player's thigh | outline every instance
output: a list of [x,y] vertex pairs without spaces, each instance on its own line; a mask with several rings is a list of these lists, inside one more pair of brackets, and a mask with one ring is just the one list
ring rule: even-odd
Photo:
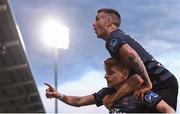
[[162,84],[154,85],[153,90],[153,91],[158,93],[165,101],[166,102],[173,108],[176,110],[177,101],[178,89],[178,85],[177,80],[174,76],[172,77],[171,77],[165,81],[163,82],[159,82]]

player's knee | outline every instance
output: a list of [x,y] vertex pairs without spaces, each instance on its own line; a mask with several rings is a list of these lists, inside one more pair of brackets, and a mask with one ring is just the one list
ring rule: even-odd
[[164,113],[175,113],[175,110],[170,106],[163,100],[161,100],[157,105],[156,107],[157,111]]
[[139,75],[135,74],[132,76],[131,77],[130,81],[135,82],[133,83],[137,86],[141,86],[144,82],[143,80]]

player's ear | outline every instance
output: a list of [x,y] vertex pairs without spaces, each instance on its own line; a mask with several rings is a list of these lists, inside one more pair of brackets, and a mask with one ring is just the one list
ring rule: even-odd
[[111,19],[107,18],[107,24],[109,27],[112,23],[113,24]]
[[128,71],[124,71],[123,73],[124,75],[124,79],[127,79],[129,74],[129,72]]
[[110,17],[107,21],[107,25],[110,26],[115,26],[112,19]]

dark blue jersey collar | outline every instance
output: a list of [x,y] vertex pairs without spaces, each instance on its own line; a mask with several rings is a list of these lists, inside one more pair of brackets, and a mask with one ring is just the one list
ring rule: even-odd
[[113,37],[117,37],[116,36],[118,32],[123,33],[124,33],[121,29],[117,29],[113,31],[112,31],[109,36],[108,39]]

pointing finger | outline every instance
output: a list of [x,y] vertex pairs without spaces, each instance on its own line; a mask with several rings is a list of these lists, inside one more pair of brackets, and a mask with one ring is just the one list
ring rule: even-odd
[[43,83],[50,88],[51,88],[53,87],[49,84],[47,83]]

